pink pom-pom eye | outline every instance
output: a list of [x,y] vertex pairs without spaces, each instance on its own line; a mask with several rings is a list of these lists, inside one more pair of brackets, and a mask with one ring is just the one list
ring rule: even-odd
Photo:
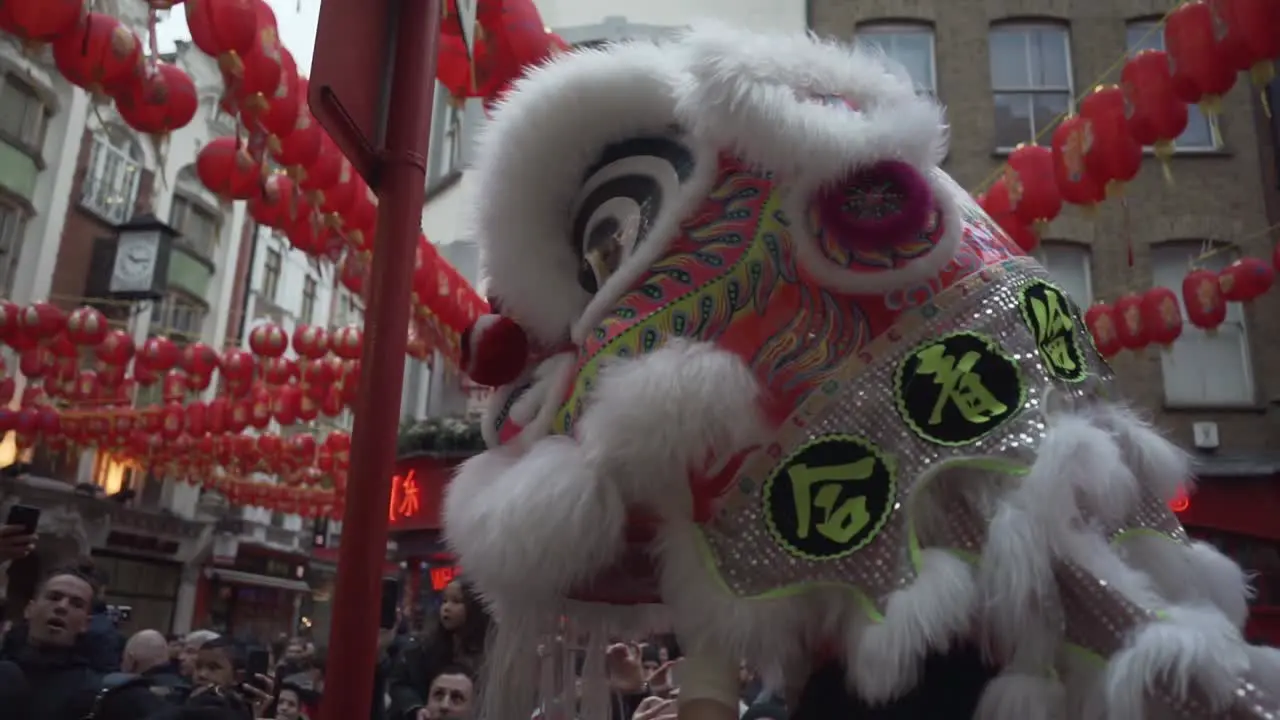
[[928,181],[912,166],[902,161],[883,161],[869,167],[856,170],[840,181],[826,185],[818,191],[814,199],[826,235],[837,244],[851,250],[872,250],[881,249],[917,235],[927,227],[933,214],[934,200]]

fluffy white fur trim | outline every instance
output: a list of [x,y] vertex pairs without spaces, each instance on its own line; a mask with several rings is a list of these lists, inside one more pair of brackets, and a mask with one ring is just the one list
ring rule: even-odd
[[689,517],[689,473],[703,468],[711,460],[720,460],[767,440],[769,430],[760,402],[763,389],[741,358],[707,343],[676,341],[638,358],[610,362],[601,371],[576,432],[583,448],[610,482],[618,485],[626,501],[646,503],[667,517]]
[[510,447],[487,451],[465,462],[445,492],[445,536],[478,587],[500,598],[520,598],[530,603],[550,605],[573,585],[593,576],[616,557],[622,545],[622,527],[627,513],[615,486],[597,475],[576,441],[563,437],[547,437],[532,445],[524,454]]
[[1251,664],[1247,649],[1238,632],[1216,608],[1173,606],[1167,610],[1166,619],[1149,624],[1138,630],[1130,644],[1113,658],[1108,667],[1106,684],[1110,719],[1125,720],[1143,717],[1148,692],[1161,687],[1171,693],[1175,701],[1189,696],[1193,684],[1197,695],[1212,711],[1219,712],[1231,705],[1237,685]]
[[476,184],[491,201],[476,202],[470,229],[480,244],[482,271],[501,306],[539,341],[549,345],[565,338],[591,296],[577,284],[578,262],[572,249],[570,212],[584,173],[605,146],[643,133],[664,131],[674,120],[675,91],[683,71],[678,48],[637,43],[600,50],[580,50],[532,70],[500,102],[479,143],[474,169]]
[[[683,39],[693,80],[681,92],[678,109],[680,119],[694,135],[717,142],[746,160],[780,175],[785,183],[807,178],[813,185],[843,177],[851,170],[880,160],[901,159],[925,173],[945,158],[947,133],[942,110],[935,102],[917,95],[905,72],[874,51],[828,42],[803,34],[782,35],[749,33],[714,23],[693,28]],[[859,105],[858,112],[813,101],[813,95],[837,95]]]

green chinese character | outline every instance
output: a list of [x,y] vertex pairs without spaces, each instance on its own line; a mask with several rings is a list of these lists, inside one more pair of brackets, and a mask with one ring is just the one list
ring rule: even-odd
[[[872,479],[876,466],[876,458],[869,457],[862,460],[841,465],[812,468],[803,464],[792,465],[787,471],[792,485],[793,498],[797,517],[797,538],[807,539],[811,528],[838,545],[847,543],[870,524],[871,518],[867,510],[866,496],[859,496],[840,502],[845,486]],[[821,514],[821,521],[813,524],[813,512],[816,508]]]
[[982,357],[980,353],[971,351],[963,355],[958,362],[952,355],[948,354],[945,345],[937,344],[924,349],[917,354],[919,362],[916,375],[932,376],[940,390],[929,419],[930,426],[942,423],[942,413],[949,403],[955,406],[965,420],[975,424],[985,424],[1008,412],[1008,407],[998,400],[984,385],[981,378],[973,369]]
[[1072,352],[1071,339],[1074,329],[1073,318],[1063,305],[1061,293],[1050,290],[1045,293],[1045,299],[1029,298],[1032,313],[1035,319],[1037,345],[1046,363],[1063,374],[1073,373],[1078,366]]

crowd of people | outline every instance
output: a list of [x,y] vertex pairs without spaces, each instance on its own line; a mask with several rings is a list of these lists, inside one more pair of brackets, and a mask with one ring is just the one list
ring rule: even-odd
[[[0,707],[6,720],[313,720],[323,696],[325,652],[302,637],[280,637],[253,645],[206,629],[175,637],[150,628],[124,638],[104,599],[108,579],[87,560],[46,575],[26,608],[9,608],[0,642]],[[483,661],[490,620],[482,603],[460,578],[443,589],[434,625],[414,636],[404,627],[383,631],[369,720],[470,720],[476,705],[476,675]],[[655,637],[643,642],[617,642],[609,648],[605,664],[614,698],[612,717],[603,720],[674,720],[680,651],[671,637]],[[744,666],[742,676],[742,716],[744,720],[784,720],[786,712],[777,699],[762,689],[758,678]],[[0,527],[0,554],[11,559],[30,551],[32,540]]]

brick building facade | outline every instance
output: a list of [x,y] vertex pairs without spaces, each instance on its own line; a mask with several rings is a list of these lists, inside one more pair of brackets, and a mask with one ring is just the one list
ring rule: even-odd
[[[810,26],[820,35],[877,45],[904,66],[921,91],[933,94],[948,108],[952,146],[944,166],[966,189],[984,189],[1011,148],[1037,137],[1046,145],[1057,119],[1094,85],[1117,82],[1126,52],[1163,46],[1159,20],[1170,7],[1166,0],[1120,0],[1088,4],[1049,0],[808,0]],[[1258,94],[1244,76],[1225,100],[1222,114],[1212,121],[1195,109],[1170,166],[1172,182],[1166,181],[1156,158],[1148,157],[1138,178],[1091,214],[1068,206],[1043,236],[1040,258],[1053,275],[1082,305],[1159,285],[1179,290],[1191,262],[1211,247],[1222,248],[1200,262],[1214,270],[1241,254],[1270,259],[1278,236],[1267,228],[1280,220],[1280,158],[1275,150],[1277,120],[1261,112]],[[1201,486],[1182,513],[1184,524],[1222,546],[1249,569],[1259,572],[1260,603],[1250,632],[1273,643],[1280,642],[1280,374],[1280,289],[1247,307],[1234,306],[1219,333],[1207,334],[1189,327],[1171,349],[1124,354],[1113,362],[1124,396],[1147,410],[1173,439],[1195,454]]]
[[[856,3],[810,0],[811,26],[822,35],[873,42],[902,63],[924,91],[934,93],[948,109],[952,140],[945,168],[966,188],[979,189],[989,182],[1008,149],[1039,134],[1046,143],[1055,119],[1096,82],[1115,82],[1126,49],[1159,46],[1161,34],[1155,25],[1169,3],[1155,0],[1129,0],[1091,5],[1050,0],[872,0]],[[1254,115],[1255,92],[1245,82],[1227,97],[1216,129],[1196,110],[1171,165],[1172,185],[1163,178],[1158,162],[1152,157],[1121,199],[1110,199],[1091,215],[1069,206],[1044,235],[1043,262],[1080,301],[1113,300],[1123,292],[1181,280],[1190,261],[1206,243],[1226,243],[1235,246],[1203,261],[1208,265],[1228,261],[1233,252],[1269,258],[1276,238],[1265,230],[1269,225],[1261,177],[1275,156],[1262,148]],[[1243,458],[1267,468],[1280,457],[1271,451],[1280,437],[1280,379],[1265,370],[1280,363],[1280,318],[1273,293],[1248,309],[1236,308],[1221,332],[1210,338],[1190,327],[1171,351],[1122,355],[1114,364],[1127,396],[1156,415],[1158,422],[1183,446],[1194,448],[1193,427],[1198,421],[1218,424],[1218,447],[1201,447],[1206,470]]]

